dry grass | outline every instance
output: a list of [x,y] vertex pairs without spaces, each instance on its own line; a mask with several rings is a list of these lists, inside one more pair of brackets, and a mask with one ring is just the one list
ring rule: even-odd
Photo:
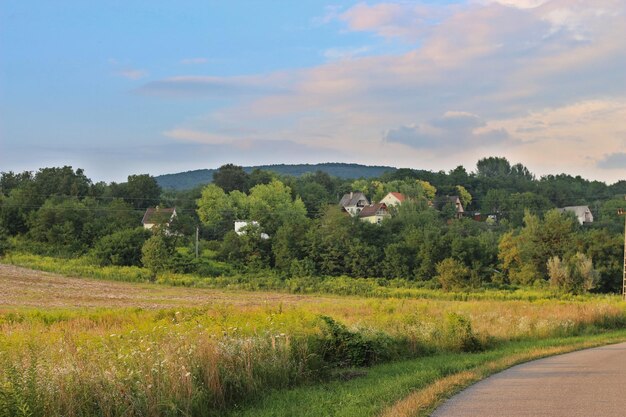
[[176,287],[169,287],[151,284],[140,284],[82,278],[74,278],[0,263],[0,307],[83,308],[132,308],[155,309],[227,304],[238,306],[258,306],[283,304],[288,305],[301,304],[336,303],[341,297],[328,297],[308,296],[265,292],[259,293]]
[[[374,344],[383,358],[414,357],[432,351],[456,351],[464,349],[461,334],[487,345],[491,340],[532,339],[576,334],[594,328],[616,328],[624,325],[624,304],[616,297],[600,297],[577,301],[462,301],[315,296],[265,292],[259,293],[163,286],[67,277],[0,264],[0,406],[7,397],[6,407],[28,406],[33,416],[58,415],[104,415],[108,416],[169,415],[212,415],[223,407],[273,388],[280,388],[318,379],[321,371],[336,362],[323,362],[329,346],[353,345],[357,354],[366,341],[382,340],[382,344]],[[463,374],[448,378],[410,400],[391,414],[415,408],[423,409],[441,396],[481,375],[478,369],[476,374]],[[325,345],[329,337],[320,315],[326,315],[347,326],[335,344]]]

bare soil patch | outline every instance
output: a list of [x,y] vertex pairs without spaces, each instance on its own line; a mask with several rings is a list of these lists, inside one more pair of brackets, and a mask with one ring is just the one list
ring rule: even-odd
[[98,280],[90,278],[68,277],[56,274],[32,270],[11,265],[0,264],[0,307],[94,308],[123,307],[136,307],[150,309],[203,306],[212,305],[257,306],[285,304],[314,304],[331,302],[338,297],[324,297],[265,292],[249,292],[177,287],[167,287],[154,284],[141,284]]

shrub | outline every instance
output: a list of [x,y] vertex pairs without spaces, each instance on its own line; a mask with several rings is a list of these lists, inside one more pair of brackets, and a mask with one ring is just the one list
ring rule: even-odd
[[92,253],[96,261],[102,266],[110,265],[125,266],[141,266],[142,247],[145,242],[150,236],[150,232],[142,228],[136,228],[134,229],[125,229],[103,237],[97,242]]
[[447,258],[437,264],[436,267],[437,274],[436,278],[441,285],[444,291],[457,290],[465,288],[468,284],[469,278],[469,271],[467,267],[458,260],[451,258]]
[[578,294],[583,294],[594,288],[598,281],[599,276],[598,272],[594,269],[592,260],[584,254],[578,252],[570,258],[566,264],[557,256],[549,259],[547,263],[547,267],[551,285],[560,289],[567,293]]
[[474,333],[471,325],[471,321],[467,318],[455,313],[447,313],[444,324],[444,344],[448,349],[465,352],[473,352],[481,350],[482,347],[480,342]]
[[151,280],[154,281],[158,273],[168,269],[169,265],[168,261],[173,253],[173,250],[163,235],[156,234],[145,242],[142,248],[142,264],[151,271]]

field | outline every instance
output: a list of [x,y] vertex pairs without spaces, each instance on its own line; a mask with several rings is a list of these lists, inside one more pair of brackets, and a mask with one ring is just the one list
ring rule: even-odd
[[[348,388],[403,360],[405,369],[438,362],[438,371],[428,375],[443,377],[481,364],[481,358],[503,358],[494,352],[523,352],[557,337],[556,345],[567,345],[570,337],[579,344],[611,330],[622,329],[626,323],[625,306],[616,296],[592,296],[576,300],[539,299],[535,300],[490,300],[456,301],[448,299],[382,298],[347,297],[175,287],[67,277],[0,264],[0,416],[170,416],[255,415],[266,401],[298,387],[303,390],[335,384]],[[390,401],[385,398],[364,408],[375,414]],[[406,387],[394,395],[408,395],[410,388]],[[451,358],[469,358],[457,365]],[[339,415],[326,409],[326,415]]]

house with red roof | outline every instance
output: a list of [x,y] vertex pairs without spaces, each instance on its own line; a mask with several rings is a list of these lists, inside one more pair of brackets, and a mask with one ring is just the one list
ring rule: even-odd
[[401,193],[397,192],[389,192],[380,202],[380,203],[384,203],[387,207],[391,207],[396,206],[401,204],[407,199],[405,195]]

